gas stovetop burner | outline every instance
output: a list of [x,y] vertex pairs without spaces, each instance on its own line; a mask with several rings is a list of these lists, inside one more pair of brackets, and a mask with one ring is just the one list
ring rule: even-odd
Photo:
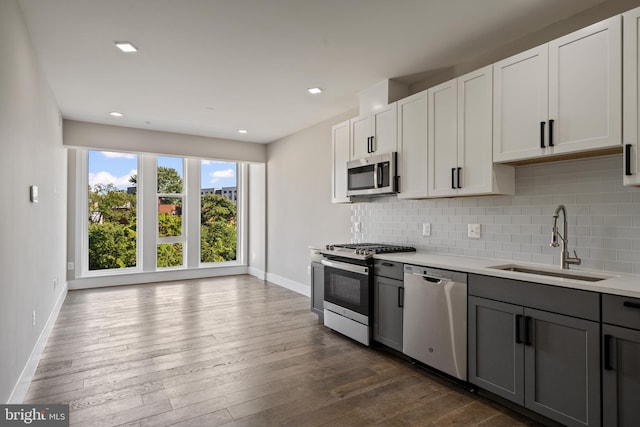
[[347,243],[343,244],[334,244],[326,245],[326,251],[338,251],[343,254],[350,252],[356,255],[367,257],[376,254],[406,252],[414,252],[417,250],[413,247],[387,244],[369,243]]

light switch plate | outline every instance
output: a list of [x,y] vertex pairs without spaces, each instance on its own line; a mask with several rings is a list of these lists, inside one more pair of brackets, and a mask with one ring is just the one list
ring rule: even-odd
[[361,223],[357,221],[355,222],[354,223],[354,232],[361,232]]
[[429,223],[423,223],[422,226],[422,235],[426,237],[432,236],[431,235],[431,224]]
[[468,237],[474,239],[479,239],[481,236],[481,225],[479,224],[468,224]]
[[38,203],[38,187],[35,185],[31,185],[30,188],[30,201],[33,203]]

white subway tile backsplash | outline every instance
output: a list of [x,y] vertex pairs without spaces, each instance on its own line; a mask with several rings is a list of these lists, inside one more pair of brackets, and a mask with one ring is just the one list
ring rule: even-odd
[[[583,263],[578,268],[640,273],[640,188],[622,186],[621,155],[605,157],[516,167],[516,195],[416,200],[401,200],[391,197],[374,199],[370,202],[353,204],[351,208],[351,221],[361,223],[361,232],[357,233],[352,226],[352,241],[374,241],[412,245],[422,250],[440,253],[559,265],[560,249],[550,247],[553,214],[558,204],[565,204],[569,217],[569,250],[576,250]],[[467,225],[471,223],[479,223],[482,227],[481,239],[467,239]],[[422,236],[422,223],[431,223],[432,237]],[[562,225],[560,220],[558,224],[562,233]]]

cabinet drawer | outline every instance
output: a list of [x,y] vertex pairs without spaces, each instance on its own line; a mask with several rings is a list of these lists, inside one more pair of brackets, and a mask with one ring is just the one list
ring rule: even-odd
[[640,330],[640,299],[607,294],[603,294],[602,299],[603,323],[606,323]]
[[383,260],[376,259],[374,262],[374,273],[376,276],[380,276],[394,279],[399,280],[403,280],[404,268],[404,264],[399,262]]
[[468,290],[469,294],[486,298],[571,316],[600,322],[600,294],[598,293],[555,286],[495,277],[469,274]]

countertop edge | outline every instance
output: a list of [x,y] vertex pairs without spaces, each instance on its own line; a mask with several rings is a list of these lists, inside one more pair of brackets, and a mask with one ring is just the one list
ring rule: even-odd
[[[640,276],[615,272],[576,269],[562,270],[556,266],[509,260],[488,259],[439,254],[418,251],[409,253],[380,254],[374,255],[374,259],[386,260],[428,267],[444,269],[480,275],[505,278],[527,282],[557,286],[574,289],[631,297],[640,299]],[[554,270],[612,277],[596,282],[588,282],[579,280],[500,270],[491,267],[506,264],[515,264],[548,270]]]

